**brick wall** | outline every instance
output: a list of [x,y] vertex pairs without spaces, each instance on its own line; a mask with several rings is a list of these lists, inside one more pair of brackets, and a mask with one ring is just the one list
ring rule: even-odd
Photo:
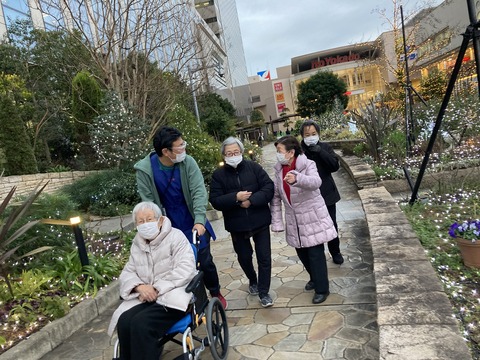
[[13,186],[18,186],[14,196],[25,195],[29,194],[38,184],[45,184],[45,182],[50,181],[43,192],[51,193],[57,190],[63,186],[71,183],[90,174],[96,173],[99,171],[72,171],[70,172],[40,173],[35,174],[0,177],[0,203],[4,199]]

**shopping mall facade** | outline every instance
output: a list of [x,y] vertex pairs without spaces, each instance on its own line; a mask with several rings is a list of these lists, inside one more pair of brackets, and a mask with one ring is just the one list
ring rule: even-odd
[[[305,81],[319,71],[331,71],[347,84],[347,93],[349,97],[348,110],[357,109],[367,101],[398,86],[394,70],[405,66],[404,54],[395,51],[395,39],[402,42],[401,29],[398,29],[397,36],[395,31],[384,32],[374,41],[344,46],[299,56],[291,59],[291,64],[276,69],[277,78],[262,82],[258,75],[249,77],[253,108],[261,111],[267,124],[266,130],[270,132],[287,130],[284,119],[287,115],[291,120],[301,119],[296,114],[296,100],[298,84]],[[422,77],[426,77],[434,68],[449,74],[453,68],[466,29],[470,22],[465,0],[448,0],[437,6],[422,12],[408,22],[405,27],[408,51],[407,55],[410,77],[413,87],[418,88]],[[470,46],[462,60],[462,70],[457,81],[457,86],[476,83],[476,75],[473,46]],[[480,1],[476,1],[476,7],[480,11]]]

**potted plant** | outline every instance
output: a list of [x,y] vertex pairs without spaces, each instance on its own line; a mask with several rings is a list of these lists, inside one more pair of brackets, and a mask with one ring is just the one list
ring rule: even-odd
[[480,268],[480,220],[466,220],[462,222],[455,222],[450,226],[449,235],[455,239],[459,247],[464,264],[468,267]]

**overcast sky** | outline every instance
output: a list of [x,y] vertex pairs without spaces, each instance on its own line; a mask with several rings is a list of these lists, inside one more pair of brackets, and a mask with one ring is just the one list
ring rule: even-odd
[[[236,0],[238,14],[242,35],[248,74],[249,76],[256,75],[257,71],[270,70],[273,78],[276,74],[276,68],[290,64],[291,58],[298,56],[323,50],[353,44],[358,42],[375,40],[383,32],[389,29],[384,19],[374,9],[387,9],[391,14],[392,0],[240,0]],[[404,2],[404,16],[406,17],[410,7],[414,6],[418,1],[408,1]],[[443,2],[432,0],[436,5]]]

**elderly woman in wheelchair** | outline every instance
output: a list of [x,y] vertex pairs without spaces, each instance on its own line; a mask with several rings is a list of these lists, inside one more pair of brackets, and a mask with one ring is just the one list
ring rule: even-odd
[[[116,326],[118,337],[114,351],[114,359],[151,360],[159,360],[165,342],[170,340],[183,345],[183,359],[195,359],[206,345],[211,345],[212,354],[216,360],[226,359],[228,348],[228,330],[224,308],[219,301],[208,301],[202,279],[202,273],[197,272],[195,249],[181,231],[172,227],[170,220],[162,214],[160,208],[152,202],[141,202],[133,209],[133,219],[138,231],[132,243],[129,259],[119,278],[120,286],[120,297],[124,300],[114,313],[108,331],[111,336]],[[197,325],[207,320],[208,338],[200,339],[190,333]],[[202,349],[194,349],[193,340],[200,340]],[[181,343],[173,337],[180,333],[184,335]],[[196,313],[198,304],[199,312],[207,308],[207,313]]]

